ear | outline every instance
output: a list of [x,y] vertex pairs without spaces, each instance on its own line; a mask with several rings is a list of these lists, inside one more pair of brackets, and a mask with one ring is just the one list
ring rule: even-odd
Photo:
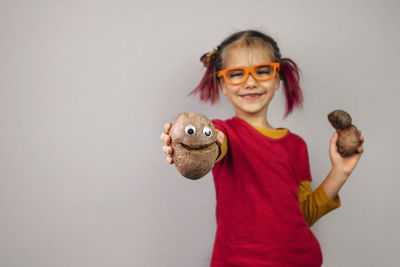
[[227,94],[227,90],[226,86],[227,86],[223,79],[219,79],[219,83],[221,90],[222,94],[226,96]]
[[275,91],[279,90],[280,86],[280,77],[278,72],[274,78],[274,89]]

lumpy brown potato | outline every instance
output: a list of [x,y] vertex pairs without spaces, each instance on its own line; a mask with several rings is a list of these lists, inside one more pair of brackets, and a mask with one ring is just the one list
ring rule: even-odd
[[199,179],[208,173],[212,168],[218,155],[218,147],[216,143],[216,131],[214,126],[208,118],[198,113],[180,113],[173,123],[169,133],[171,140],[171,146],[173,150],[172,158],[177,169],[184,177],[191,179]]
[[337,143],[338,151],[343,157],[347,157],[352,155],[356,152],[358,147],[360,143],[360,136],[357,128],[353,125],[352,124],[349,128],[342,130],[341,129],[338,133],[339,135]]
[[338,130],[338,138],[337,145],[338,151],[342,157],[347,157],[352,155],[357,152],[357,148],[359,147],[360,143],[360,135],[358,130],[356,126],[352,124],[352,120],[350,115],[346,112],[342,110],[335,110],[328,114],[328,119],[333,127]]
[[348,113],[342,110],[336,110],[329,113],[328,118],[328,119],[333,127],[336,129],[345,129],[351,126],[352,122],[351,117]]

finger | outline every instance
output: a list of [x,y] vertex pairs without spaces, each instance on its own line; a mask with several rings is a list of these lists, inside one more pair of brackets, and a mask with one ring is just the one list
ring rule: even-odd
[[173,149],[171,148],[173,147],[165,145],[164,147],[163,145],[163,152],[167,154],[172,154]]
[[170,156],[167,156],[166,160],[168,164],[173,164],[173,161],[172,156],[168,155]]
[[166,123],[164,126],[165,133],[168,134],[171,128],[172,124],[173,123]]
[[338,151],[337,145],[338,135],[339,137],[338,132],[335,132],[332,137],[330,141],[329,148],[329,153],[332,160],[332,157],[337,157],[339,152]]
[[220,147],[222,145],[225,138],[225,136],[223,132],[219,131],[217,131],[217,135],[216,140],[217,143]]
[[360,146],[357,148],[357,152],[361,154],[362,153],[364,152],[364,148],[361,146]]
[[169,144],[171,140],[170,136],[164,133],[162,134],[161,135],[161,139],[164,143]]
[[352,160],[353,164],[357,164],[361,157],[362,153],[357,153],[359,152],[355,153],[348,158],[351,158]]
[[336,145],[338,138],[338,134],[339,133],[335,132],[332,137],[330,142],[330,146],[331,148],[335,148],[337,147]]
[[360,146],[363,145],[365,138],[362,136],[360,136]]

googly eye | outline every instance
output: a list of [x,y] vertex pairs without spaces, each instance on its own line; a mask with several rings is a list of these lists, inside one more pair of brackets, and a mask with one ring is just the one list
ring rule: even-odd
[[185,133],[190,136],[192,136],[196,133],[196,129],[195,126],[189,124],[189,126],[188,124],[185,128]]
[[204,127],[203,130],[203,134],[208,138],[212,136],[212,132],[210,128],[208,127]]

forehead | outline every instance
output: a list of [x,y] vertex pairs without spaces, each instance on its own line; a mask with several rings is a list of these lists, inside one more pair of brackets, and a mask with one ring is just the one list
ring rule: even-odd
[[259,42],[254,42],[249,44],[242,42],[236,42],[225,48],[222,55],[223,61],[223,68],[229,68],[239,66],[244,66],[249,67],[255,65],[269,62],[273,61],[271,56],[272,52],[270,48],[263,44]]

